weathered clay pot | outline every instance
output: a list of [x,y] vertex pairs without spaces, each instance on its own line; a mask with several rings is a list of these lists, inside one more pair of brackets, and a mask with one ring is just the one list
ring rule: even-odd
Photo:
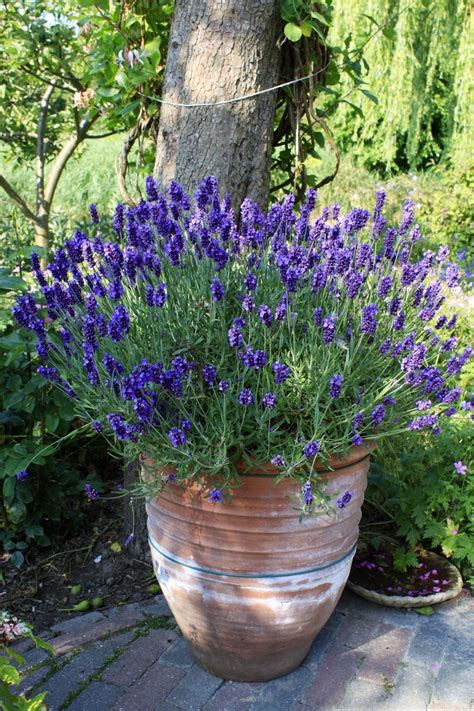
[[277,470],[270,466],[243,474],[243,486],[232,492],[232,504],[210,504],[207,490],[196,484],[185,486],[168,484],[158,498],[147,504],[150,544],[154,568],[164,594],[182,632],[189,643],[195,659],[208,671],[222,678],[243,681],[263,681],[286,674],[299,665],[306,655],[315,637],[333,612],[347,580],[355,551],[370,455],[365,447],[353,448],[347,459],[330,461],[334,471],[318,469],[328,482],[327,493],[334,496],[350,490],[354,496],[349,504],[332,515],[305,516],[301,522],[296,508],[299,486],[294,480],[285,479],[276,486],[273,480]]

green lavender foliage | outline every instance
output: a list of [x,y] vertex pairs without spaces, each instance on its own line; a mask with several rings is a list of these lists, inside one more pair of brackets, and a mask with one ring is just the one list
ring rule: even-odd
[[367,87],[377,98],[377,104],[358,91],[347,98],[353,105],[341,104],[336,117],[335,132],[340,146],[368,166],[381,170],[424,168],[446,158],[459,162],[474,144],[470,110],[473,90],[472,35],[468,2],[461,0],[335,0],[334,19],[330,34],[331,43],[342,42],[350,33],[361,41],[380,27],[381,31],[366,47],[364,54],[370,68],[366,76]]

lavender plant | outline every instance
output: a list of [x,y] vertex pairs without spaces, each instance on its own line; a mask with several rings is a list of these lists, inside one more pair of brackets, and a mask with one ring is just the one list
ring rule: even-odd
[[[236,462],[244,457],[258,464],[271,462],[285,475],[301,481],[303,506],[309,509],[320,494],[314,464],[351,448],[407,429],[439,431],[443,418],[453,415],[461,393],[455,378],[471,354],[471,348],[456,353],[456,315],[443,313],[444,286],[437,276],[437,268],[444,264],[448,289],[457,287],[458,268],[448,263],[449,251],[445,246],[413,263],[410,252],[420,236],[411,201],[405,201],[399,227],[389,227],[383,215],[384,192],[377,193],[373,212],[357,208],[341,216],[338,204],[324,208],[314,220],[316,192],[310,189],[301,210],[296,213],[292,194],[272,206],[266,216],[248,198],[243,202],[238,223],[228,196],[221,200],[216,179],[210,176],[199,184],[193,205],[178,183],[172,182],[166,195],[159,191],[151,176],[146,181],[147,198],[131,209],[118,204],[113,221],[116,241],[102,239],[96,207],[91,206],[92,236],[77,231],[56,254],[44,273],[35,254],[31,264],[41,292],[40,304],[30,292],[20,297],[13,311],[20,325],[37,333],[36,351],[44,361],[38,372],[68,393],[83,421],[109,437],[114,448],[131,459],[151,460],[178,481],[207,476],[213,501],[222,501],[222,491],[239,484]],[[169,478],[155,474],[157,489]],[[43,303],[52,325],[45,327]]]

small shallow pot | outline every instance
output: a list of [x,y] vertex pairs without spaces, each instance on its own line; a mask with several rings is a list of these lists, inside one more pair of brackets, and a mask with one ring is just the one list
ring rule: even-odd
[[462,592],[463,584],[463,580],[461,574],[457,568],[445,558],[433,552],[424,550],[420,552],[420,559],[428,566],[442,570],[441,577],[449,576],[450,583],[449,588],[441,592],[434,592],[428,595],[422,595],[414,597],[406,595],[390,595],[377,591],[356,583],[349,579],[347,582],[347,587],[358,595],[372,602],[386,606],[404,608],[408,609],[429,606],[447,601],[457,597]]
[[364,493],[366,487],[370,453],[366,447],[355,447],[346,459],[334,459],[329,463],[334,472],[317,466],[321,477],[329,483],[325,492],[334,498],[349,489],[354,496],[348,505],[334,514],[307,516],[300,522],[297,507],[300,485],[292,479],[284,479],[276,486],[274,480],[277,470],[270,466],[242,472],[242,487],[232,491],[232,503],[210,504],[208,489],[197,484],[181,485],[169,483],[157,498],[147,504],[149,539],[154,568],[164,595],[195,658],[206,670],[222,678],[243,681],[263,681],[289,673],[302,662],[317,634],[333,612],[347,580],[355,552]]

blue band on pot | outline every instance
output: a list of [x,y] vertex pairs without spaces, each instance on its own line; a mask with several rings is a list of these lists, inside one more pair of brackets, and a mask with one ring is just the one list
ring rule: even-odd
[[336,560],[321,566],[294,571],[281,573],[266,573],[262,572],[250,573],[237,573],[227,572],[209,569],[187,563],[180,559],[161,549],[150,535],[149,540],[150,546],[166,559],[173,563],[199,572],[221,576],[243,578],[283,578],[290,577],[312,573],[330,568],[342,562],[353,555],[356,549],[357,543],[354,544],[348,552]]

